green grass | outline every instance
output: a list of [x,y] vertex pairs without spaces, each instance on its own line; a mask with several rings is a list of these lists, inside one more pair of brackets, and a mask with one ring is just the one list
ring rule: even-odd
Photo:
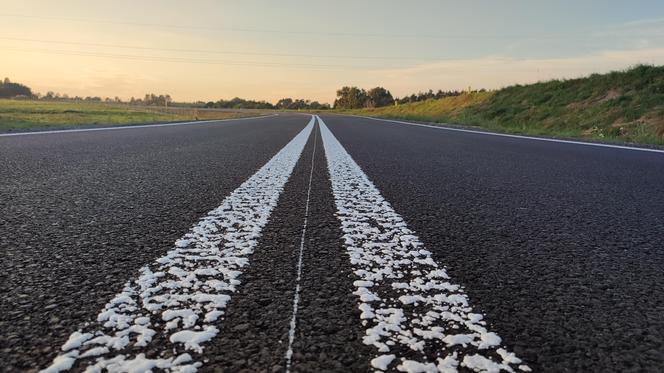
[[222,111],[176,108],[143,108],[97,103],[51,102],[23,100],[9,100],[1,99],[0,104],[0,132],[23,131],[27,130],[42,129],[68,128],[82,126],[101,126],[124,125],[196,120],[219,119],[224,119],[257,115],[256,111]]
[[495,91],[466,94],[460,96],[374,109],[352,110],[354,114],[400,119],[471,125],[501,132],[626,142],[664,145],[664,66],[637,66],[632,69],[604,74],[596,74],[583,78],[567,80],[556,80],[527,85],[516,85]]

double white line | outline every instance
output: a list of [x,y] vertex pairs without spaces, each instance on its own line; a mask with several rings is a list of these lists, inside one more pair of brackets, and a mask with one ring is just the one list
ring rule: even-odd
[[[194,372],[201,366],[205,344],[218,334],[218,321],[237,286],[243,269],[249,264],[249,258],[309,138],[317,118],[319,123],[338,216],[344,234],[343,242],[356,278],[354,283],[365,334],[363,342],[376,348],[369,365],[377,371],[395,370],[410,372],[455,372],[462,367],[476,372],[530,371],[514,354],[501,347],[501,338],[488,330],[481,314],[473,313],[467,297],[458,285],[451,283],[445,270],[435,262],[418,238],[406,225],[326,126],[320,118],[313,116],[307,126],[260,170],[245,182],[179,240],[167,255],[142,268],[139,278],[126,284],[125,289],[109,302],[91,325],[72,334],[62,348],[62,352],[44,372],[57,372],[70,369],[78,361],[87,371],[140,372],[156,369],[180,372]],[[297,266],[297,276],[286,361],[289,369],[296,326],[301,274],[313,164],[312,160],[306,209]]]

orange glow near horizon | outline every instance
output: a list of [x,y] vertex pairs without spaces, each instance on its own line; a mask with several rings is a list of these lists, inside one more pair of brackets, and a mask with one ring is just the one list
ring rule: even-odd
[[[491,24],[491,11],[464,19],[449,10],[463,11],[456,2],[423,2],[419,8],[405,12],[403,8],[410,4],[396,4],[381,11],[361,6],[350,8],[353,2],[341,1],[335,9],[316,2],[305,8],[297,2],[286,2],[279,7],[271,2],[250,1],[245,4],[211,1],[198,1],[188,7],[178,3],[117,1],[112,4],[98,4],[76,0],[59,2],[4,2],[0,8],[0,42],[3,52],[0,61],[0,76],[28,85],[36,92],[54,91],[72,96],[141,97],[146,93],[169,94],[177,101],[214,100],[236,97],[272,101],[287,97],[333,102],[336,89],[347,84],[366,88],[384,86],[397,96],[433,89],[497,88],[516,83],[525,83],[556,78],[567,78],[625,68],[638,63],[664,64],[664,43],[657,43],[659,37],[647,35],[664,28],[661,18],[639,22],[599,22],[581,43],[574,44],[579,35],[548,28],[533,30],[533,34],[552,35],[537,41],[504,25],[502,30]],[[487,28],[469,31],[464,25],[471,21]],[[440,24],[451,25],[441,28],[431,13],[440,12]],[[621,27],[621,40],[610,34]],[[554,17],[545,9],[541,9],[541,17]],[[543,5],[532,5],[530,11],[536,12]]]

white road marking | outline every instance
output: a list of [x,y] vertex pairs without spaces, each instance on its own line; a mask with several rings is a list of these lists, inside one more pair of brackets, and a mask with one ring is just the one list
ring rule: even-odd
[[29,135],[41,135],[65,133],[87,132],[96,131],[119,130],[129,129],[150,128],[176,126],[198,124],[202,124],[215,122],[238,121],[242,120],[261,119],[276,116],[279,114],[271,114],[262,116],[211,120],[187,122],[164,123],[156,124],[134,125],[123,125],[110,127],[88,128],[56,130],[51,130],[28,132],[6,133],[0,133],[0,137],[26,136]]
[[468,298],[459,285],[451,283],[445,269],[437,264],[415,234],[394,210],[326,126],[318,117],[320,131],[324,146],[336,206],[352,268],[358,279],[354,284],[359,301],[360,317],[367,331],[363,343],[376,347],[376,354],[370,363],[376,371],[393,370],[412,372],[455,372],[462,367],[479,372],[530,371],[514,354],[501,347],[501,337],[488,330],[482,314],[473,313]]
[[302,231],[297,266],[296,286],[293,301],[293,310],[290,324],[288,348],[285,355],[286,361],[286,373],[290,372],[292,361],[293,350],[292,348],[295,337],[297,317],[301,288],[302,263],[305,241],[306,231],[308,222],[310,198],[312,181],[315,161],[316,147],[316,141],[317,139],[316,132],[314,132],[314,141],[311,166],[309,178],[306,202],[305,207],[305,213]]
[[599,147],[638,151],[664,154],[664,150],[662,149],[642,148],[622,145],[618,145],[569,140],[556,139],[552,138],[534,137],[522,135],[488,132],[476,130],[439,126],[396,120],[362,116],[358,116],[356,117],[379,121],[390,122],[415,126],[431,128],[442,130],[451,131],[462,132],[485,135],[531,140],[561,143],[578,145]]
[[263,228],[277,203],[278,199],[298,160],[314,126],[315,120],[313,115],[308,125],[260,169],[227,197],[218,208],[211,211],[164,256],[141,269],[139,278],[126,284],[124,290],[113,298],[98,315],[96,321],[74,333],[62,347],[62,352],[44,372],[57,372],[70,369],[78,359],[91,372],[106,370],[110,372],[148,371],[154,368],[165,369],[175,372],[193,372],[200,366],[204,344],[218,334],[217,323],[239,282],[238,278],[248,263],[248,257],[254,250]]

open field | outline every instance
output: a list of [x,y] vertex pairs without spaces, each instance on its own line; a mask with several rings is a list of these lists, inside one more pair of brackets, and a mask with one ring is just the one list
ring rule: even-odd
[[259,115],[260,111],[244,111],[177,108],[133,107],[100,103],[51,102],[24,100],[4,100],[0,101],[0,132],[22,131],[37,129],[49,129],[96,125],[124,125],[197,120],[224,119]]
[[629,70],[604,74],[594,74],[588,77],[569,80],[556,80],[527,85],[516,85],[495,91],[470,93],[459,96],[380,108],[353,110],[349,113],[378,117],[470,125],[501,132],[639,143],[644,144],[664,144],[664,67],[638,66]]

